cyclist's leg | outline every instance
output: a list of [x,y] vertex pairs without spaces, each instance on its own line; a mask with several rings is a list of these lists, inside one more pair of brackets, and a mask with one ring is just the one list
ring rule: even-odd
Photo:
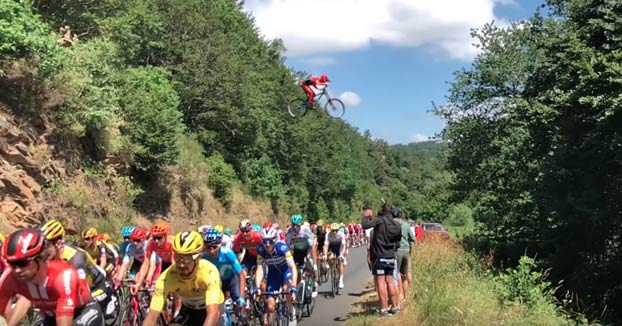
[[309,108],[313,108],[315,93],[308,84],[304,83],[299,84],[308,97],[307,102],[307,104]]
[[207,313],[206,309],[192,309],[185,306],[182,306],[179,313],[177,315],[171,322],[169,325],[197,326],[202,326],[205,322],[206,316],[207,318]]
[[102,311],[100,307],[96,302],[93,301],[88,303],[83,307],[77,311],[75,315],[74,314],[73,326],[100,326],[104,325],[104,316]]

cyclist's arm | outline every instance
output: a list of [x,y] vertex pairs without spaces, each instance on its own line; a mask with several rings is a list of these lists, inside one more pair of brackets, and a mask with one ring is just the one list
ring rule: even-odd
[[155,271],[159,264],[162,264],[163,260],[159,257],[155,251],[151,253],[150,262],[150,263],[146,278],[147,282],[155,283],[153,282],[157,281],[153,279],[154,277]]
[[227,259],[230,261],[234,274],[234,278],[237,274],[237,277],[239,277],[239,282],[240,282],[238,287],[239,291],[239,297],[243,297],[244,292],[243,289],[243,285],[246,284],[245,281],[245,274],[242,273],[242,267],[233,251],[229,250],[226,254]]
[[345,257],[347,254],[347,252],[346,239],[344,234],[342,237],[340,253],[342,254],[340,255]]
[[[145,318],[142,325],[145,326],[157,326],[159,316],[162,311],[164,307],[165,302],[164,293],[164,279],[159,279],[156,283],[156,288],[151,301],[149,308],[149,312]],[[146,263],[149,259],[145,258],[144,260]]]
[[22,319],[26,316],[31,306],[31,302],[25,297],[19,295],[14,307],[11,310],[10,316],[7,316],[7,325],[18,325]]
[[263,264],[263,258],[262,256],[258,254],[257,259],[257,263],[255,273],[255,287],[260,288],[262,282],[264,277]]
[[77,305],[80,301],[78,295],[79,282],[80,282],[77,271],[74,269],[70,268],[63,271],[61,275],[56,278],[54,286],[55,290],[58,294],[58,299],[55,312],[56,320],[56,326],[72,326],[74,313]]
[[140,288],[150,268],[150,259],[145,258],[142,263],[140,269],[135,278],[136,282],[135,281],[136,286]]
[[106,270],[107,261],[107,257],[106,246],[103,242],[100,242],[97,246],[99,247],[100,257],[99,256],[100,263],[100,267],[105,270]]

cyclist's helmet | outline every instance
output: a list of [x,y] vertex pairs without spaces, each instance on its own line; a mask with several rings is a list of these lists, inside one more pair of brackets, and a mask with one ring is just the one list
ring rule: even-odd
[[170,226],[166,223],[161,221],[158,221],[154,223],[152,227],[151,232],[153,236],[166,236],[170,230]]
[[31,228],[27,228],[25,229],[19,230],[9,235],[3,247],[3,257],[9,262],[24,260],[31,260],[36,258],[43,250],[44,235],[39,230]]
[[322,74],[320,77],[320,81],[324,83],[326,82],[330,82],[330,81],[329,77],[325,74]]
[[60,238],[64,236],[65,234],[65,230],[61,223],[57,220],[53,219],[48,221],[39,227],[39,229],[42,233],[44,236],[46,240],[52,240]]
[[277,232],[278,231],[273,228],[265,228],[261,230],[261,235],[262,239],[274,239],[278,236]]
[[296,214],[291,216],[290,221],[292,224],[293,225],[299,225],[303,223],[303,216],[299,214]]
[[96,229],[92,227],[90,227],[82,232],[82,238],[85,239],[96,237],[98,233]]
[[217,225],[213,227],[215,228],[214,229],[220,232],[221,233],[223,233],[224,229],[224,226],[222,225]]
[[262,228],[264,229],[268,228],[272,228],[273,227],[273,223],[271,221],[267,221],[263,224]]
[[307,221],[303,222],[302,227],[305,228],[310,228],[310,226],[309,222],[305,222]]
[[232,234],[232,230],[231,228],[227,228],[224,230],[224,234],[226,235],[230,235]]
[[330,226],[331,231],[338,231],[340,227],[340,224],[338,223],[332,223]]
[[317,227],[317,225],[315,224],[311,224],[310,227],[312,231],[316,231]]
[[205,233],[204,240],[206,244],[220,244],[222,240],[222,233],[220,232],[215,228],[209,230]]
[[246,219],[242,219],[239,224],[239,228],[244,230],[249,229],[252,227],[250,220]]
[[0,233],[0,245],[1,247],[2,243],[4,243],[6,239],[6,236],[2,233]]
[[252,230],[254,231],[258,231],[258,232],[262,230],[261,226],[257,224],[255,224],[252,226]]
[[198,232],[203,234],[208,231],[208,230],[212,228],[212,226],[208,224],[204,225],[203,225],[197,228]]
[[148,233],[146,229],[139,227],[137,228],[135,228],[130,235],[130,239],[134,241],[138,241],[146,239],[148,235]]
[[173,243],[173,250],[176,254],[183,255],[193,255],[201,253],[204,245],[203,240],[201,234],[195,231],[185,231],[179,233],[175,235]]
[[123,238],[129,238],[132,233],[132,231],[137,227],[133,226],[125,226],[124,228],[123,226],[121,233]]

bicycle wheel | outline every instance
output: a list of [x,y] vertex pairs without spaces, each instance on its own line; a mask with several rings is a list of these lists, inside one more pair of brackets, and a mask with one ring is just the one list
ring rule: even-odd
[[291,116],[295,118],[304,116],[307,113],[308,109],[307,104],[307,100],[305,99],[294,99],[289,102],[288,107],[288,111]]
[[296,318],[298,321],[302,319],[302,315],[304,310],[304,300],[306,292],[306,289],[304,281],[300,281],[297,288],[297,294],[295,308],[296,306]]
[[344,115],[345,111],[345,106],[341,100],[337,99],[331,99],[329,100],[328,100],[324,107],[325,112],[332,118],[340,118]]
[[333,265],[330,270],[331,286],[331,291],[332,297],[335,297],[337,293],[338,285],[338,281],[337,276],[336,269]]

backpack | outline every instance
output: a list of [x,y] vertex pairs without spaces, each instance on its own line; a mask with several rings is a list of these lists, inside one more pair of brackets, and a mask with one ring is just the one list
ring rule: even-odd
[[400,223],[393,218],[387,216],[383,216],[380,218],[383,218],[385,225],[386,237],[389,242],[394,243],[398,243],[401,241],[402,233],[402,229]]

